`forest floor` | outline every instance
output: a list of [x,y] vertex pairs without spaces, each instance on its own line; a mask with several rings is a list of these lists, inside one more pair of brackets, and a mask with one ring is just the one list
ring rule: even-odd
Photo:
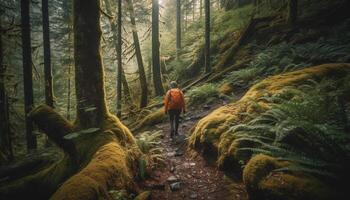
[[226,103],[223,101],[218,104],[206,105],[201,109],[191,109],[183,118],[179,128],[179,135],[173,140],[170,139],[170,127],[169,120],[163,123],[155,126],[158,130],[163,130],[163,137],[160,145],[164,148],[164,155],[166,163],[166,167],[154,170],[148,179],[140,183],[141,189],[153,192],[151,198],[157,200],[164,199],[169,199],[173,200],[182,199],[218,199],[223,200],[227,199],[240,200],[248,199],[246,190],[238,175],[228,175],[218,169],[215,164],[215,158],[208,159],[204,159],[201,154],[187,148],[187,138],[190,134],[190,129],[196,124],[198,120],[205,116],[218,107]]

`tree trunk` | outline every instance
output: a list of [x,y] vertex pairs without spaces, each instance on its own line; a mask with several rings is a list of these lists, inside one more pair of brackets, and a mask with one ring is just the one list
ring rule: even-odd
[[288,10],[287,23],[291,25],[291,26],[295,26],[297,22],[298,14],[298,0],[288,0]]
[[177,0],[176,5],[176,43],[177,55],[181,49],[181,0]]
[[156,96],[159,96],[164,94],[164,90],[162,82],[161,71],[160,64],[159,45],[160,47],[159,38],[159,4],[158,0],[152,0],[152,62],[153,78],[153,82]]
[[120,117],[121,117],[121,112],[122,106],[121,108],[122,102],[122,55],[121,57],[122,53],[122,0],[118,0],[118,19],[117,26],[118,24],[117,30],[118,36],[117,49],[117,59],[118,63],[117,76],[117,116]]
[[200,14],[200,21],[202,18],[202,9],[203,5],[202,4],[203,0],[199,0],[200,4],[199,6]]
[[6,68],[4,64],[3,63],[3,52],[2,37],[3,33],[2,30],[3,28],[1,22],[1,18],[0,20],[0,29],[1,33],[0,38],[0,114],[1,112],[0,119],[0,128],[1,132],[0,137],[0,151],[4,154],[5,158],[0,158],[0,164],[2,163],[2,159],[5,159],[6,161],[11,160],[13,159],[12,144],[11,146],[10,130],[9,126],[8,97],[5,89],[5,76]]
[[25,117],[26,131],[27,149],[29,150],[37,148],[37,143],[35,135],[33,133],[33,126],[32,121],[28,118],[28,114],[33,106],[33,94],[32,71],[31,45],[30,21],[30,14],[29,16],[30,8],[30,0],[21,0],[21,24],[22,36],[21,34],[22,42],[23,71],[24,87],[24,105]]
[[53,107],[54,107],[53,92],[53,82],[52,78],[51,59],[50,41],[49,28],[49,17],[48,4],[48,0],[42,0],[42,11],[43,31],[43,36],[44,56],[44,70],[45,90],[45,101],[48,106]]
[[183,7],[184,13],[184,18],[185,16],[184,23],[185,21],[184,28],[184,32],[187,31],[187,27],[188,19],[187,21],[188,7],[188,0],[185,0],[184,7],[183,5],[184,9]]
[[[117,90],[117,109],[116,107],[117,112],[116,113],[119,118],[121,116],[122,90],[122,85],[124,88],[124,95],[125,95],[127,99],[131,100],[128,83],[127,82],[125,76],[125,74],[122,67],[122,60],[121,56],[122,52],[122,35],[121,31],[122,25],[122,21],[121,4],[122,4],[121,0],[117,0],[117,27],[111,18],[109,18],[109,22],[111,27],[114,43],[115,41],[115,48],[117,56],[117,63],[118,61],[117,68],[117,84],[116,82]],[[109,0],[105,0],[106,12],[108,15],[112,15],[112,11],[110,10],[111,6],[111,4]]]
[[205,72],[207,73],[211,72],[210,54],[210,2],[209,0],[205,0]]
[[135,16],[134,11],[133,4],[132,0],[126,0],[130,16],[130,18],[132,26],[132,31],[135,49],[136,59],[137,59],[140,83],[141,90],[141,94],[140,107],[142,108],[146,106],[147,106],[148,100],[148,91],[146,77],[145,71],[143,63],[140,45],[136,26]]
[[112,189],[125,189],[129,191],[133,189],[134,166],[131,161],[139,159],[140,153],[133,136],[129,130],[121,123],[117,117],[110,115],[107,108],[104,90],[103,69],[100,53],[100,45],[101,31],[99,26],[100,16],[100,0],[74,0],[74,48],[77,107],[77,121],[73,124],[68,121],[48,106],[42,105],[33,110],[29,116],[44,133],[64,151],[64,156],[56,163],[34,174],[31,174],[0,187],[0,199],[42,199],[63,200],[72,200],[113,199],[108,191]]
[[192,0],[192,20],[194,23],[195,19],[195,2],[196,4],[195,0]]

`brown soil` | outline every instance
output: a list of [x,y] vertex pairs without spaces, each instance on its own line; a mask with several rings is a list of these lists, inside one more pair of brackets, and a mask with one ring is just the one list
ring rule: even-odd
[[[205,116],[213,110],[222,104],[216,104],[191,111],[191,117],[187,114],[180,125],[179,131],[179,135],[173,142],[170,138],[169,132],[170,128],[169,121],[156,126],[157,129],[163,130],[164,136],[161,143],[163,148],[165,149],[164,156],[167,164],[164,168],[155,170],[151,175],[150,178],[140,183],[140,187],[144,190],[148,190],[152,192],[152,200],[158,200],[169,199],[173,200],[182,199],[218,199],[223,200],[227,199],[234,200],[243,200],[248,199],[245,187],[240,179],[225,175],[225,173],[217,168],[215,164],[215,158],[210,158],[212,161],[203,158],[201,155],[194,151],[187,148],[187,142],[186,138],[190,135],[190,130],[196,123],[200,119]],[[176,182],[180,182],[180,189],[175,191],[171,191],[170,184],[174,182],[169,182],[168,178],[172,176],[176,177]],[[224,104],[227,102],[219,102]]]

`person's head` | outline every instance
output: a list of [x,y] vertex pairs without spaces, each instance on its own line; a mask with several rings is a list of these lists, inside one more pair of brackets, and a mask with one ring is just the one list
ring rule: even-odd
[[178,86],[177,82],[175,81],[171,81],[170,84],[170,88],[177,88]]

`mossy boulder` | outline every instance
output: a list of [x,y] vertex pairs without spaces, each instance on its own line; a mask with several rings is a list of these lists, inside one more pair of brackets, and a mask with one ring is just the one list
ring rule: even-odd
[[275,158],[261,154],[260,154],[253,157],[246,165],[243,172],[243,180],[251,199],[274,199],[301,200],[318,199],[322,200],[331,199],[338,195],[332,190],[330,186],[312,176],[301,173],[291,174],[280,172],[276,172],[273,170],[284,167],[288,167],[291,163],[286,161],[281,161]]

